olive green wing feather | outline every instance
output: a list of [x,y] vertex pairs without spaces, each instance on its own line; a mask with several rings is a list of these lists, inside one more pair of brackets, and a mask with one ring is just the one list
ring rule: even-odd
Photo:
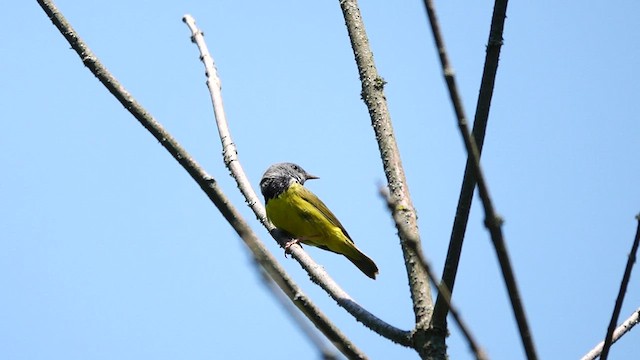
[[348,247],[342,247],[331,249],[329,248],[329,244],[321,245],[315,245],[325,249],[343,255],[370,278],[375,279],[378,272],[378,269],[375,262],[358,249],[344,227],[336,217],[318,197],[310,191],[302,186],[296,188],[298,194],[301,199],[315,209],[333,225],[339,228],[345,236],[349,242],[341,242]]
[[353,241],[348,233],[344,227],[336,217],[320,199],[314,194],[309,190],[302,186],[298,189],[300,196],[303,200],[311,205],[319,211],[323,215],[327,218],[332,225],[339,227],[345,236],[353,243]]

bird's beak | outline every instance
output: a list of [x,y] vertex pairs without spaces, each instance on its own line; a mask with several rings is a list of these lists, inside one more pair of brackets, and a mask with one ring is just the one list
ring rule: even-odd
[[306,176],[305,174],[306,180],[316,179],[320,179],[318,178],[320,177],[309,174],[306,174]]

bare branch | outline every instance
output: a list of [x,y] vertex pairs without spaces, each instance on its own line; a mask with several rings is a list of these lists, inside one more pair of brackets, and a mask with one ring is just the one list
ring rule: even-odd
[[472,169],[477,179],[479,192],[485,212],[485,225],[490,233],[509,295],[516,320],[527,358],[531,360],[538,359],[528,323],[509,257],[501,227],[503,221],[496,213],[480,164],[480,157],[478,147],[470,132],[461,99],[458,92],[453,69],[449,61],[432,0],[424,0],[435,43],[440,57],[443,72],[457,119],[459,128],[472,164]]
[[[618,341],[622,336],[628,332],[635,326],[640,322],[640,308],[638,308],[633,314],[618,327],[617,327],[613,333],[611,344],[612,344]],[[593,360],[599,357],[604,347],[604,341],[602,341],[593,349],[588,353],[584,356],[583,356],[581,360]]]
[[291,246],[291,251],[292,257],[297,260],[300,264],[309,274],[312,281],[316,283],[328,293],[337,303],[351,314],[360,322],[382,336],[389,339],[394,342],[404,346],[412,346],[411,332],[398,329],[388,324],[375,316],[355,302],[349,295],[332,280],[323,268],[311,260],[309,255],[299,246]]
[[640,242],[640,213],[636,217],[638,224],[635,236],[625,269],[611,319],[609,325],[605,338],[602,353],[599,357],[603,360],[606,360],[612,343],[612,338],[626,293],[633,266],[636,260],[636,256]]
[[[422,267],[418,265],[416,250],[420,252],[421,248],[415,210],[411,200],[386,100],[383,90],[385,82],[377,72],[362,18],[356,0],[341,0],[340,4],[344,17],[362,84],[362,91],[361,96],[368,109],[381,156],[384,170],[387,179],[390,195],[395,203],[401,204],[402,211],[396,212],[397,216],[401,218],[400,222],[407,225],[411,234],[417,241],[415,248],[408,244],[408,239],[400,235],[400,240],[410,287],[416,324],[419,331],[425,331],[430,322],[433,306],[431,294],[427,276]],[[444,351],[444,337],[442,337],[442,350]]]
[[257,216],[259,221],[270,230],[270,225],[267,219],[265,210],[260,201],[239,161],[237,148],[233,142],[224,109],[221,91],[221,81],[218,75],[214,60],[209,51],[202,32],[197,27],[194,18],[188,14],[183,17],[183,21],[189,28],[192,35],[191,39],[197,46],[200,52],[200,58],[205,67],[207,81],[206,82],[210,93],[215,119],[221,142],[223,158],[225,165],[230,171],[232,176],[235,180],[239,189],[245,198],[248,204]]
[[288,276],[272,257],[237,211],[231,204],[217,185],[216,181],[202,169],[199,165],[181,146],[123,87],[98,60],[94,54],[82,40],[51,1],[39,0],[37,1],[54,24],[78,54],[85,65],[116,98],[165,148],[183,167],[188,172],[251,250],[255,258],[290,298],[299,309],[347,356],[354,359],[366,358],[315,306]]
[[[215,111],[216,121],[223,146],[223,152],[225,156],[225,163],[228,167],[251,208],[263,224],[282,247],[290,240],[284,236],[267,221],[264,207],[251,187],[250,183],[237,158],[237,151],[233,143],[222,105],[220,83],[214,63],[206,45],[202,32],[196,27],[195,22],[191,16],[187,15],[183,18],[192,32],[192,39],[197,44],[201,54],[201,59],[205,65],[207,81]],[[410,346],[411,332],[396,328],[378,318],[363,308],[348,295],[328,274],[324,269],[320,266],[297,244],[290,247],[292,255],[308,273],[313,281],[326,291],[337,303],[351,314],[360,322],[379,334],[401,345]]]
[[323,360],[337,360],[339,355],[331,348],[327,344],[323,337],[319,336],[318,330],[310,326],[306,318],[301,315],[298,308],[293,305],[288,296],[287,297],[268,274],[267,274],[259,263],[256,260],[254,263],[257,271],[261,276],[264,285],[271,293],[284,310],[291,318],[298,327],[321,354]]
[[367,359],[367,356],[351,342],[349,338],[335,325],[329,319],[311,300],[287,274],[284,270],[267,250],[262,242],[254,235],[250,229],[252,236],[252,241],[245,241],[255,259],[270,277],[273,282],[278,285],[291,302],[331,341],[334,346],[349,359]]
[[[507,0],[495,0],[483,72],[476,109],[475,118],[472,132],[478,148],[479,155],[481,155],[488,119],[498,65],[500,51],[502,44],[502,37],[506,16]],[[476,182],[475,174],[472,170],[472,158],[468,157],[466,164],[447,254],[443,271],[442,280],[449,290],[453,292],[458,267],[475,188]],[[432,323],[434,327],[445,328],[448,310],[445,302],[439,292],[435,305]]]
[[[462,319],[458,311],[451,303],[451,293],[444,283],[439,281],[433,272],[432,268],[422,251],[417,251],[417,244],[416,240],[412,234],[403,223],[395,223],[400,232],[404,232],[403,236],[409,240],[409,246],[413,247],[417,254],[421,265],[428,275],[430,280],[433,284],[437,284],[438,292],[438,297],[443,299],[454,320],[459,327],[468,343],[470,348],[476,359],[481,360],[488,359],[487,355],[478,344],[466,323]],[[388,191],[384,188],[380,186],[379,193],[385,202],[394,220],[397,221],[395,214],[401,207],[390,198]]]

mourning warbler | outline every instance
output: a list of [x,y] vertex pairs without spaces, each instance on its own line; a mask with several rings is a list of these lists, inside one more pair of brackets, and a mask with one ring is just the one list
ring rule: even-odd
[[292,163],[278,163],[269,167],[260,181],[261,192],[265,198],[267,216],[274,226],[302,243],[314,246],[343,255],[369,277],[375,279],[378,269],[375,263],[355,246],[354,242],[338,219],[317,196],[303,186],[306,180],[319,178],[308,173],[299,166]]

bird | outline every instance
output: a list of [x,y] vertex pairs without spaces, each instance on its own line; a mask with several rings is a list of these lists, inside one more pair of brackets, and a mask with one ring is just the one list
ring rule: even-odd
[[265,200],[267,217],[275,227],[293,239],[285,245],[285,255],[288,251],[290,246],[299,242],[343,255],[367,276],[374,279],[378,273],[378,268],[374,261],[358,249],[344,227],[336,217],[316,195],[302,185],[308,180],[319,178],[308,173],[297,164],[284,162],[271,165],[266,171],[260,181],[260,188]]

